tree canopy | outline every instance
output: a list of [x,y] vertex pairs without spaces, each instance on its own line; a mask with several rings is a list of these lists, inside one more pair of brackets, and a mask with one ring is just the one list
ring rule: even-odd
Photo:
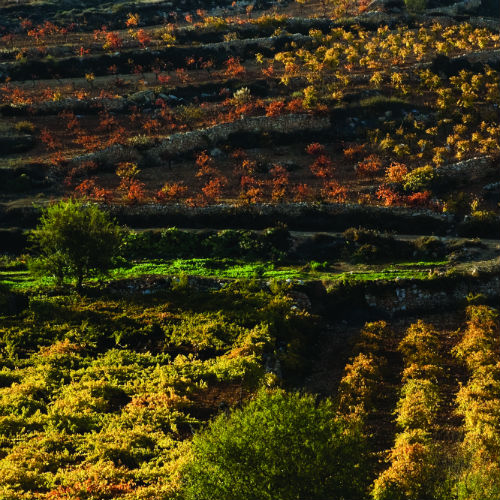
[[77,288],[81,288],[84,279],[90,276],[104,274],[111,266],[113,257],[117,254],[121,241],[121,229],[112,219],[95,204],[85,204],[79,201],[67,200],[49,206],[43,210],[39,225],[30,233],[30,239],[39,255],[33,260],[31,268],[40,274],[54,276],[60,283],[66,278],[76,279]]
[[289,393],[280,390],[275,392],[260,391],[254,400],[229,415],[221,414],[202,432],[193,438],[193,458],[185,468],[185,494],[187,499],[252,500],[333,499],[337,500],[363,498],[364,480],[367,475],[363,473],[364,441],[359,429],[337,416],[332,402],[328,400],[317,403],[314,396]]

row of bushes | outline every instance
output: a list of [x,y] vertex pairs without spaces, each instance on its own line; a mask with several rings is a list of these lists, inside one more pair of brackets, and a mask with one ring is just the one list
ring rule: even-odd
[[344,375],[340,382],[338,391],[339,405],[339,412],[347,417],[355,417],[363,423],[378,405],[381,395],[380,386],[387,363],[387,359],[383,354],[384,343],[394,335],[389,325],[384,321],[366,323],[354,348],[359,353],[350,359],[344,370]]
[[374,263],[417,258],[422,259],[429,258],[442,259],[452,250],[437,237],[422,237],[412,241],[399,240],[390,235],[362,228],[349,228],[340,237],[321,233],[308,237],[297,239],[297,243],[293,246],[293,239],[286,227],[281,225],[260,232],[240,229],[215,231],[185,231],[174,228],[158,231],[129,232],[126,237],[123,255],[127,259],[209,257],[277,260],[287,258],[301,261],[318,260],[318,261],[343,259],[363,263]]
[[442,499],[440,490],[443,484],[438,465],[439,461],[439,443],[436,439],[437,418],[441,400],[438,384],[441,363],[438,351],[438,336],[434,328],[421,321],[411,325],[399,346],[404,358],[405,365],[401,395],[396,408],[396,422],[400,430],[395,439],[395,443],[389,454],[389,467],[382,472],[375,481],[372,493],[374,500],[418,500],[423,498]]
[[[430,259],[442,259],[452,252],[460,250],[455,244],[447,243],[436,237],[423,237],[410,241],[397,239],[390,235],[363,228],[349,228],[340,237],[323,233],[294,239],[286,227],[280,224],[260,232],[240,229],[190,231],[171,228],[162,230],[126,231],[124,235],[124,242],[121,253],[122,257],[129,260],[207,257],[255,260],[263,259],[276,261],[286,259],[302,261],[330,261],[343,259],[356,263],[379,263],[397,260]],[[14,228],[0,229],[0,253],[17,254],[29,251],[27,235],[23,230]]]
[[126,234],[123,252],[124,258],[133,259],[164,258],[162,259],[179,258],[208,257],[225,258],[264,259],[276,260],[287,256],[290,250],[292,241],[288,230],[283,226],[278,226],[274,228],[269,228],[260,233],[244,230],[200,231],[185,231],[174,228],[158,231],[130,232]]
[[458,413],[464,418],[464,438],[461,444],[462,461],[459,468],[460,474],[457,489],[457,498],[461,500],[500,499],[500,332],[497,310],[484,306],[470,306],[467,311],[468,321],[466,330],[461,341],[454,349],[454,354],[467,365],[470,375],[467,384],[461,387],[456,398]]

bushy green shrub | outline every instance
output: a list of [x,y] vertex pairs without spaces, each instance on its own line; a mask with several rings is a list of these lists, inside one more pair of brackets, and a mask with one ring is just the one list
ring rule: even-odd
[[361,228],[348,228],[342,235],[345,240],[345,244],[343,252],[343,257],[354,262],[371,263],[392,260],[396,258],[406,258],[412,255],[413,250],[411,243],[404,241],[394,239],[391,235],[379,233],[377,230]]
[[423,258],[433,257],[434,258],[443,258],[447,253],[447,247],[443,240],[437,237],[433,236],[424,236],[417,238],[414,242],[415,249],[419,256]]
[[123,247],[122,254],[129,259],[167,259],[199,256],[203,254],[201,245],[205,236],[195,232],[185,231],[172,227],[161,231],[147,231],[137,232],[131,231],[126,234]]
[[256,499],[263,500],[287,500],[295,498],[321,499],[360,498],[364,495],[365,472],[362,463],[365,451],[363,438],[359,430],[336,416],[334,405],[328,400],[317,403],[313,396],[279,391],[269,393],[261,390],[256,398],[241,409],[234,410],[230,415],[223,414],[214,420],[206,430],[193,437],[193,458],[184,469],[184,490],[186,499],[198,500],[219,498],[226,500]]
[[279,226],[269,228],[260,233],[254,231],[227,229],[215,232],[211,231],[196,232],[180,230],[174,227],[159,231],[130,232],[126,234],[122,251],[123,256],[129,259],[160,258],[164,259],[201,257],[242,259],[255,260],[259,259],[274,260],[282,259],[288,255],[291,245],[290,235],[286,227]]
[[207,250],[207,254],[223,258],[228,257],[242,257],[242,249],[240,245],[241,240],[243,239],[246,232],[245,230],[239,230],[227,229],[218,232],[210,236],[204,241],[204,245]]
[[429,190],[431,192],[437,177],[435,169],[432,166],[428,165],[426,166],[416,168],[406,174],[403,180],[403,187],[405,191],[414,193]]

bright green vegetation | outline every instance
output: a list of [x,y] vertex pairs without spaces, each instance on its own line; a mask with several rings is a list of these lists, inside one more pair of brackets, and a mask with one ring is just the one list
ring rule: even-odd
[[203,432],[194,437],[192,444],[194,458],[185,469],[186,500],[206,500],[218,498],[228,500],[257,498],[264,500],[306,498],[313,500],[323,500],[327,498],[361,498],[367,485],[367,471],[365,467],[366,445],[359,428],[338,416],[334,404],[328,399],[317,403],[313,396],[279,391],[272,393],[261,391],[254,400],[240,410],[236,410],[229,415],[222,414]]
[[65,278],[74,278],[78,289],[81,289],[84,279],[94,275],[102,276],[112,265],[112,258],[117,256],[122,239],[122,234],[119,226],[110,219],[109,215],[94,204],[87,204],[69,199],[49,206],[42,212],[39,226],[30,233],[30,240],[35,246],[37,255],[28,262],[33,273],[43,276],[53,276],[60,285]]
[[[406,269],[407,264],[400,266],[391,266],[378,271],[368,270],[355,270],[347,272],[335,272],[335,267],[331,265],[331,270],[327,272],[323,270],[304,270],[302,266],[279,266],[272,263],[256,262],[240,262],[228,259],[177,259],[161,263],[141,263],[134,265],[127,269],[113,269],[113,276],[117,278],[130,277],[136,277],[147,274],[174,275],[181,273],[196,276],[226,278],[252,278],[275,279],[342,279],[346,277],[352,277],[363,280],[403,278],[425,279],[428,274],[428,270]],[[419,263],[419,267],[432,267],[440,264],[432,263]]]
[[[329,281],[346,279],[360,281],[365,281],[403,279],[412,279],[421,280],[430,278],[430,272],[433,268],[446,265],[448,261],[437,261],[395,264],[390,266],[379,266],[351,265],[352,271],[341,271],[335,265],[321,266],[316,271],[314,264],[306,266],[300,265],[280,265],[269,262],[252,262],[229,259],[194,258],[190,259],[157,260],[132,263],[127,266],[118,267],[110,270],[110,280],[139,278],[150,276],[173,276],[186,275],[210,278],[231,279],[293,280],[324,280]],[[51,286],[56,281],[49,277],[34,277],[26,270],[8,270],[0,271],[0,283],[10,285],[14,289],[23,290]],[[96,279],[90,280],[95,283]]]
[[[356,356],[346,367],[339,395],[331,370],[322,375],[329,388],[327,395],[299,395],[290,389],[304,386],[316,366],[324,320],[298,307],[289,287],[274,281],[267,292],[255,281],[232,281],[220,290],[200,291],[182,279],[152,295],[128,289],[128,283],[113,293],[91,286],[85,295],[48,287],[45,292],[12,293],[5,287],[0,288],[0,498],[20,500],[186,500],[210,498],[252,498],[293,500],[298,492],[311,499],[370,498],[416,500],[435,465],[426,449],[443,448],[447,456],[446,468],[438,467],[445,480],[436,500],[479,500],[475,494],[489,479],[480,472],[488,466],[498,476],[498,430],[488,415],[498,413],[498,315],[483,305],[470,310],[466,335],[449,333],[420,322],[407,329],[405,340],[385,322],[368,323],[354,346],[346,339],[344,349]],[[411,380],[452,389],[429,421],[427,406],[435,404]],[[478,411],[481,421],[464,424],[466,448],[461,449],[462,423],[449,417],[456,406],[463,414]],[[469,453],[480,466],[475,473],[476,488],[469,493],[467,458]],[[413,432],[422,415],[426,432]],[[447,366],[446,386],[442,386],[441,365]],[[474,449],[474,442],[482,443],[489,454]],[[466,368],[450,353],[466,357]],[[398,435],[392,424],[396,408]],[[398,371],[401,357],[405,360],[404,371]],[[459,382],[466,382],[470,381],[458,394]],[[478,382],[487,392],[476,393]],[[483,424],[488,426],[488,435],[482,436]],[[329,310],[330,293],[323,298]],[[459,347],[450,350],[450,340]],[[487,487],[495,492],[496,483]]]
[[293,302],[280,292],[276,295],[249,288],[241,284],[216,292],[204,293],[180,286],[175,290],[153,296],[129,295],[125,297],[100,295],[93,298],[75,295],[33,295],[17,313],[5,314],[9,293],[2,291],[0,326],[0,497],[20,499],[36,498],[51,499],[171,499],[179,489],[178,470],[187,457],[186,450],[193,432],[223,405],[232,406],[243,401],[261,384],[273,384],[277,375],[266,372],[264,359],[278,360],[284,377],[301,375],[309,348],[304,339],[312,339],[318,327],[314,318],[304,312],[292,309]]

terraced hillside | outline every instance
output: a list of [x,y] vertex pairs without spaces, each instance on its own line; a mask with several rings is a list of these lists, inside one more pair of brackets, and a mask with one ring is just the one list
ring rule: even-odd
[[22,204],[68,195],[84,196],[104,203],[213,205],[221,202],[242,204],[298,202],[355,203],[366,205],[405,206],[465,215],[469,210],[479,223],[496,215],[498,196],[498,80],[500,36],[494,22],[474,17],[460,22],[444,16],[368,13],[343,21],[272,14],[218,17],[202,11],[150,26],[159,19],[142,14],[121,14],[122,26],[101,26],[90,20],[60,26],[52,20],[39,24],[26,20],[6,31],[0,65],[2,106],[3,198],[7,204],[22,198]]
[[6,0],[0,4],[0,500],[293,500],[500,500],[500,355],[498,307],[500,296],[500,15],[497,2],[469,0],[464,2],[400,0],[210,2],[201,0],[119,2]]

